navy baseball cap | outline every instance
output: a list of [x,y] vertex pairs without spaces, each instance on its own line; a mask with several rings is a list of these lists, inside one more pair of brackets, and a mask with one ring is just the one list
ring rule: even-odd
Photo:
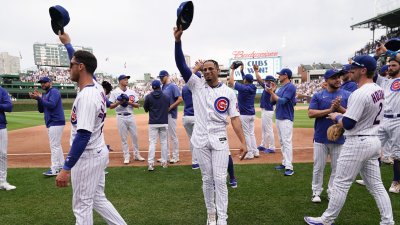
[[152,84],[152,87],[153,89],[160,88],[161,84],[162,83],[158,80],[153,80],[151,86]]
[[118,81],[120,81],[126,78],[128,78],[129,80],[130,76],[122,75],[121,74],[118,78]]
[[353,58],[352,67],[362,68],[366,68],[367,70],[368,71],[373,72],[376,70],[377,64],[376,60],[372,57],[368,55],[361,55]]
[[194,6],[192,1],[187,1],[181,3],[177,10],[177,19],[176,24],[178,28],[182,25],[182,29],[185,30],[189,27],[193,19],[194,11]]
[[57,35],[60,30],[62,35],[64,32],[64,28],[70,21],[70,19],[68,11],[66,9],[59,5],[56,5],[49,8],[49,12],[51,19],[51,24],[53,32]]
[[349,64],[345,64],[347,65],[343,65],[342,69],[339,71],[341,74],[345,74],[349,73],[351,69],[351,65]]
[[48,77],[43,77],[39,79],[38,83],[44,83],[51,82],[51,79]]
[[287,75],[290,80],[292,76],[292,71],[291,70],[287,68],[283,68],[280,72],[277,72],[277,74],[282,75]]
[[157,77],[163,78],[161,77],[169,76],[169,74],[166,70],[162,70],[159,72],[159,76]]
[[330,69],[326,71],[324,75],[324,79],[326,80],[336,75],[340,75],[340,71],[336,69]]
[[265,77],[265,81],[271,81],[275,82],[276,81],[274,77],[272,75],[268,75]]
[[250,74],[246,74],[244,77],[244,79],[250,83],[252,83],[254,79],[252,75]]
[[393,51],[397,51],[400,50],[400,38],[393,38],[389,39],[385,44],[385,47],[389,50]]
[[379,74],[382,75],[387,71],[388,71],[389,67],[388,65],[385,65],[381,67]]

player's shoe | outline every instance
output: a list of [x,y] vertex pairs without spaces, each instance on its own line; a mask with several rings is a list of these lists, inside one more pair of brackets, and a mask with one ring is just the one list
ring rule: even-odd
[[285,166],[281,164],[281,165],[275,167],[275,170],[281,170],[285,169]]
[[197,164],[192,164],[192,169],[195,170],[200,168],[199,165],[200,164],[195,163]]
[[108,171],[104,171],[104,172],[106,176],[109,172]]
[[389,189],[389,192],[394,193],[399,193],[400,191],[400,183],[396,181],[393,181]]
[[233,179],[230,179],[229,184],[231,188],[237,188],[237,181],[234,177]]
[[43,175],[46,176],[50,177],[53,176],[57,176],[59,174],[60,170],[54,170],[50,169],[45,172],[43,172]]
[[152,163],[148,165],[148,171],[154,171],[154,165]]
[[315,203],[321,203],[321,199],[319,195],[315,194],[314,194],[311,199],[312,202]]
[[161,162],[161,166],[164,168],[168,168],[168,163],[166,162]]
[[294,170],[288,169],[286,169],[284,173],[284,176],[292,176],[294,174]]
[[263,152],[267,154],[274,153],[275,153],[275,150],[271,149],[265,149]]
[[135,156],[134,160],[137,161],[145,161],[145,159],[140,155],[136,155],[138,156]]
[[258,150],[255,154],[254,152],[254,158],[259,158],[260,154],[259,156],[259,152]]
[[[158,158],[160,159],[157,159],[157,162],[161,163],[163,161],[162,158]],[[170,159],[166,160],[169,162],[170,162]]]
[[266,149],[266,148],[260,145],[261,146],[259,146],[256,148],[260,151],[265,151]]
[[252,153],[248,152],[244,158],[245,160],[249,160],[254,159],[254,155]]
[[385,163],[386,164],[394,164],[394,162],[392,158],[388,156],[385,156],[381,158],[381,162]]
[[16,189],[16,186],[10,185],[9,183],[5,182],[1,183],[0,184],[0,190],[2,189],[7,190],[7,191]]
[[309,217],[305,216],[304,219],[305,222],[310,225],[334,225],[334,223],[331,224],[329,223],[324,222],[321,218],[322,217]]
[[172,158],[170,161],[171,164],[178,163],[179,161],[180,160],[176,158]]
[[124,162],[122,162],[126,165],[130,163],[130,160],[128,159],[124,159]]
[[364,181],[365,180],[356,180],[355,182],[360,185],[365,186],[366,185]]
[[207,219],[207,224],[205,225],[215,225],[217,224],[216,217],[216,213],[209,213]]

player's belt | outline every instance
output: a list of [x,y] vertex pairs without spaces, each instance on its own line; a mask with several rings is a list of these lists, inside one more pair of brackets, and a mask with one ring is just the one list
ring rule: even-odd
[[116,115],[120,115],[127,116],[131,115],[131,113],[119,113]]
[[384,117],[387,118],[399,118],[400,116],[400,114],[384,114]]

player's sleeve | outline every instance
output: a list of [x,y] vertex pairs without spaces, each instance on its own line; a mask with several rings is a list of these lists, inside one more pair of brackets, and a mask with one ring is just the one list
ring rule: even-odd
[[71,62],[73,56],[75,52],[75,51],[71,43],[66,44],[64,45],[67,51],[68,55],[68,56]]
[[97,117],[97,113],[99,110],[100,104],[96,104],[96,102],[92,99],[96,99],[99,97],[95,95],[99,94],[98,93],[94,88],[90,88],[93,90],[85,90],[84,96],[82,96],[79,100],[79,104],[77,108],[76,107],[77,113],[76,111],[77,119],[77,130],[86,130],[90,132],[94,132],[95,122]]
[[86,130],[79,129],[81,130],[77,130],[77,133],[74,139],[69,152],[64,163],[63,169],[66,170],[71,170],[72,168],[76,163],[79,159],[86,147],[89,141],[92,133]]
[[143,107],[146,113],[147,112],[149,111],[149,96],[148,94],[145,98]]
[[283,94],[278,100],[278,104],[282,104],[283,105],[290,101],[295,97],[296,91],[295,87],[293,86],[289,86]]
[[12,103],[10,98],[6,91],[2,90],[0,90],[2,96],[0,97],[3,101],[0,105],[0,111],[3,112],[11,112],[12,110]]
[[173,95],[174,99],[175,99],[181,96],[181,91],[180,93],[179,89],[177,85],[172,86],[174,87],[173,90]]
[[309,109],[313,109],[318,110],[319,108],[319,92],[315,94],[314,94],[311,100],[309,105]]
[[238,91],[245,91],[246,90],[246,86],[245,88],[246,85],[244,85],[236,81],[235,81],[234,85],[234,89]]
[[113,103],[116,101],[116,95],[115,91],[112,91],[110,95],[109,101]]
[[363,96],[355,92],[356,94],[352,93],[354,94],[350,95],[348,102],[348,107],[344,116],[357,122],[359,121],[362,115],[364,110],[364,106],[369,103],[366,100],[366,96]]
[[347,108],[348,106],[348,100],[351,94],[352,93],[344,90],[341,90],[344,92],[341,102],[342,107]]
[[175,40],[175,61],[178,68],[185,82],[188,82],[191,77],[192,76],[193,76],[192,72],[188,66],[187,66],[182,49],[182,45],[181,41],[177,42]]
[[265,83],[263,82],[259,82],[257,79],[258,84],[264,89],[265,89]]
[[48,95],[50,95],[49,96],[48,100],[44,100],[43,98],[38,98],[38,103],[42,105],[44,107],[50,109],[54,109],[56,107],[57,103],[61,98],[61,96],[59,92],[55,90],[51,90]]
[[230,93],[229,96],[230,103],[228,111],[229,115],[231,118],[235,117],[240,116],[239,110],[238,109],[238,105],[237,98],[234,92],[230,89],[232,91],[228,92]]

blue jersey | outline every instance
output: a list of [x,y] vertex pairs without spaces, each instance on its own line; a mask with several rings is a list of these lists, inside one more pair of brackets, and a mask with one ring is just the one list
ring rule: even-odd
[[356,83],[353,81],[347,81],[343,83],[340,88],[341,89],[345,90],[351,93],[358,89],[357,83]]
[[0,88],[0,129],[2,129],[6,128],[7,121],[6,120],[5,112],[11,112],[12,110],[12,105],[11,100],[9,96],[7,91],[1,87]]
[[[169,97],[169,102],[171,106],[181,95],[179,89],[176,84],[171,83],[170,83],[163,85],[162,88],[163,93]],[[176,107],[168,112],[172,115],[172,118],[176,119],[177,117],[177,115],[178,107]]]
[[273,105],[271,101],[271,95],[266,91],[265,90],[265,83],[260,83],[259,81],[260,86],[262,86],[264,90],[263,90],[260,101],[260,108],[264,109],[268,111],[273,111]]
[[252,84],[242,84],[238,82],[235,82],[234,87],[234,89],[238,91],[238,101],[239,111],[241,115],[255,115],[254,103],[256,92],[256,86]]
[[276,94],[281,100],[277,102],[275,102],[276,106],[276,119],[283,120],[287,119],[293,121],[294,119],[294,107],[296,104],[296,87],[290,82],[289,82],[277,90]]
[[182,89],[182,96],[184,103],[184,116],[194,116],[194,112],[192,98],[192,93],[187,85],[185,85]]
[[[334,92],[329,92],[324,89],[314,94],[309,105],[309,109],[322,110],[329,109],[333,100],[337,97],[341,97],[341,107],[347,108],[348,97],[352,94],[345,90],[340,89]],[[343,144],[345,140],[344,141],[344,136],[341,136],[336,142],[332,142],[327,139],[327,131],[330,126],[333,125],[333,121],[325,117],[315,118],[314,131],[315,129],[314,136],[314,141],[320,143],[329,144],[333,143],[338,144]]]
[[39,112],[44,113],[44,116],[46,127],[54,126],[58,126],[65,125],[65,120],[61,97],[60,93],[57,89],[53,88],[50,88],[47,92],[42,95],[42,97],[37,99]]

